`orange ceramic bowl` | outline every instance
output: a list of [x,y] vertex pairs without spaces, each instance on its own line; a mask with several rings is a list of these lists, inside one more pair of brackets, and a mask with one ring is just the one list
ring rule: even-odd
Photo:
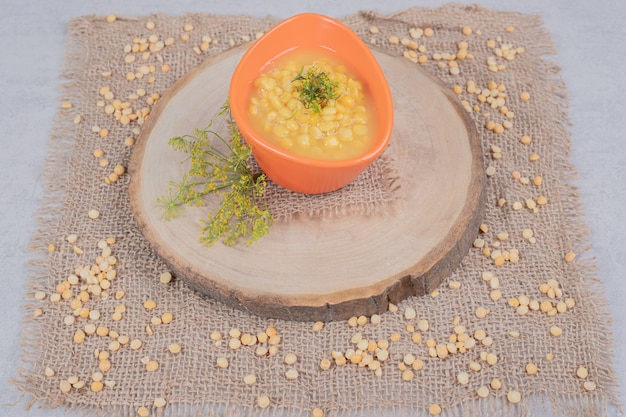
[[[286,188],[300,193],[317,194],[336,190],[351,182],[385,150],[391,137],[393,126],[393,102],[388,83],[382,70],[369,48],[351,29],[337,20],[319,14],[303,13],[284,20],[255,41],[242,57],[232,76],[229,92],[229,98],[232,115],[243,137],[250,146],[260,167],[271,180]],[[356,76],[363,86],[365,94],[369,94],[374,107],[376,132],[370,149],[358,157],[345,160],[319,160],[296,155],[265,140],[264,133],[255,129],[248,113],[254,80],[271,68],[276,59],[300,50],[308,52],[319,51],[325,55],[329,54],[342,63]]]

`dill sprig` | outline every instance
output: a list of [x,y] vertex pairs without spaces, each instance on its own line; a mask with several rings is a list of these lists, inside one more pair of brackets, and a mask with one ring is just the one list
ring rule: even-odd
[[299,82],[296,88],[299,93],[299,97],[305,108],[309,108],[315,113],[320,113],[323,108],[327,105],[329,100],[336,99],[338,95],[336,91],[337,84],[330,79],[327,73],[319,70],[314,65],[305,72],[303,66],[292,82]]
[[[188,154],[191,167],[182,177],[179,183],[171,181],[165,194],[156,200],[163,210],[163,218],[167,220],[177,217],[185,206],[204,206],[204,197],[213,193],[218,193],[222,196],[220,206],[215,214],[208,213],[208,219],[202,221],[200,241],[209,246],[220,240],[227,245],[234,245],[240,238],[247,237],[247,244],[252,244],[268,232],[273,220],[264,198],[267,182],[265,174],[252,171],[250,164],[252,153],[250,146],[245,143],[233,119],[227,101],[217,115],[222,116],[227,114],[231,137],[229,141],[211,128],[212,120],[205,129],[195,129],[193,135],[185,135],[171,138],[168,144],[178,151]],[[227,151],[222,151],[212,143],[212,138],[226,147]]]

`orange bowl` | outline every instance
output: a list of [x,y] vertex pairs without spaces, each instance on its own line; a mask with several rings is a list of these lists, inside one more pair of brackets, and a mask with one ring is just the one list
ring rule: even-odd
[[[300,193],[317,194],[336,190],[350,183],[377,158],[387,148],[393,129],[393,102],[388,83],[382,70],[369,48],[349,27],[331,17],[310,13],[304,13],[286,19],[265,33],[244,53],[233,74],[229,90],[229,99],[232,115],[245,141],[251,146],[253,154],[260,167],[271,180],[286,188]],[[255,129],[248,111],[254,81],[264,72],[268,71],[279,58],[298,51],[315,52],[325,55],[329,54],[348,68],[362,84],[364,93],[370,97],[375,117],[373,143],[365,153],[355,158],[342,160],[323,160],[295,155],[263,138],[267,133]]]

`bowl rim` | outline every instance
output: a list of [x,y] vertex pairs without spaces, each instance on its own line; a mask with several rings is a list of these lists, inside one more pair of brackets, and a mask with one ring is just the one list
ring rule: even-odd
[[[369,47],[350,27],[336,19],[319,13],[306,12],[297,14],[283,20],[271,28],[253,43],[244,53],[234,71],[229,88],[229,99],[234,120],[242,134],[244,139],[253,149],[257,146],[273,153],[282,158],[295,163],[324,168],[354,167],[374,160],[385,150],[389,143],[392,135],[394,118],[394,104],[389,85],[382,69]],[[356,157],[339,160],[331,160],[319,159],[298,155],[271,143],[263,139],[253,128],[237,124],[237,116],[244,117],[237,106],[233,106],[231,97],[237,88],[237,83],[247,58],[263,46],[263,39],[281,30],[286,26],[295,24],[302,19],[314,19],[329,23],[340,30],[356,44],[360,46],[367,59],[369,73],[373,74],[373,79],[383,81],[382,90],[384,103],[376,108],[376,112],[386,112],[385,120],[389,120],[388,126],[379,127],[381,138],[366,152]],[[299,49],[298,44],[275,55],[264,63],[259,69],[259,74],[267,67],[270,61]],[[335,52],[320,45],[320,49],[333,53]]]

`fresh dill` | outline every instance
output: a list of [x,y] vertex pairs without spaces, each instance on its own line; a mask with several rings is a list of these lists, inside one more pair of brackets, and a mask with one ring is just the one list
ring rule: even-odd
[[[221,194],[221,203],[216,213],[208,213],[208,218],[202,221],[200,241],[209,246],[220,240],[226,245],[234,245],[241,238],[247,238],[247,245],[251,244],[268,233],[273,220],[264,197],[267,185],[266,175],[261,172],[253,172],[250,163],[252,152],[250,147],[243,139],[233,119],[228,101],[222,107],[218,115],[223,116],[227,114],[231,137],[229,141],[211,128],[212,120],[205,129],[195,129],[193,135],[185,135],[171,138],[168,144],[178,151],[188,154],[191,167],[178,182],[170,181],[170,186],[165,195],[156,200],[163,210],[163,218],[167,220],[177,217],[185,206],[204,206],[204,196],[216,193]],[[227,152],[222,152],[219,143],[226,146]],[[212,139],[218,141],[217,146],[212,143]]]
[[315,113],[320,113],[330,100],[336,99],[338,95],[336,91],[337,84],[330,79],[327,73],[319,70],[314,66],[310,67],[305,74],[303,66],[292,82],[298,82],[296,88],[299,93],[299,97],[305,108],[309,108]]

